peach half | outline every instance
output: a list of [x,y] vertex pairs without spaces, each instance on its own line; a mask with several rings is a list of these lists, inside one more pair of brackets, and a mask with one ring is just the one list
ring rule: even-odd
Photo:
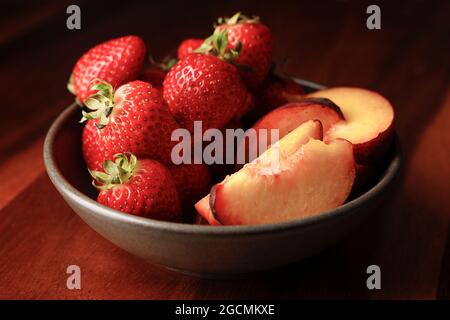
[[308,95],[311,98],[327,98],[338,105],[344,116],[345,120],[334,124],[325,134],[324,141],[330,141],[339,138],[345,139],[351,142],[354,146],[354,154],[356,162],[360,164],[375,164],[383,158],[391,144],[393,140],[394,126],[394,111],[392,106],[389,101],[379,94],[369,90],[353,87],[338,87],[321,90]]

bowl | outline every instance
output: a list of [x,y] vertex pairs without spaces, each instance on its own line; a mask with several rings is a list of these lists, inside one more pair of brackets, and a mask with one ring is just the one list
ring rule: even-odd
[[[216,276],[246,273],[265,270],[289,264],[317,253],[333,244],[363,221],[374,210],[397,176],[401,163],[401,149],[397,136],[391,148],[388,161],[371,188],[361,195],[334,209],[309,218],[281,223],[249,226],[211,226],[186,224],[161,221],[125,214],[95,202],[96,191],[92,188],[81,154],[81,135],[82,127],[78,122],[80,115],[78,107],[73,103],[53,123],[47,134],[44,145],[44,161],[47,172],[53,184],[70,207],[90,226],[101,235],[119,247],[150,262],[189,274],[205,276]],[[297,80],[308,92],[322,88],[322,86],[302,80]]]

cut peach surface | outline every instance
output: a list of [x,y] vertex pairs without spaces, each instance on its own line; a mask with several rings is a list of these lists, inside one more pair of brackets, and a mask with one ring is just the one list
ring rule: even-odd
[[[257,132],[257,143],[259,147],[260,140],[265,136],[260,133],[260,129],[279,129],[279,139],[280,139],[303,123],[310,120],[317,120],[321,122],[324,133],[336,123],[343,120],[344,118],[338,106],[328,99],[322,98],[309,98],[307,99],[301,99],[296,102],[286,104],[270,112],[259,120],[257,122],[253,127]],[[259,155],[266,150],[261,148],[257,150]],[[266,145],[269,146],[272,142],[268,137]]]
[[328,145],[318,140],[311,140],[295,153],[286,159],[281,158],[281,165],[279,169],[270,171],[258,161],[248,164],[237,173],[229,177],[223,182],[214,186],[211,191],[210,203],[213,214],[218,221],[226,225],[257,224],[285,221],[310,216],[337,207],[345,201],[351,189],[355,175],[354,163],[351,144],[343,140],[336,140]]
[[[225,225],[240,225],[272,223],[309,217],[334,208],[344,203],[350,193],[355,177],[355,166],[351,142],[339,139],[327,144],[319,140],[311,139],[293,154],[289,155],[286,159],[281,158],[280,167],[271,171],[264,166],[265,161],[255,161],[246,165],[239,171],[212,187],[210,195],[210,205],[212,213],[216,220]],[[267,156],[265,152],[260,158]]]
[[323,128],[321,122],[317,120],[310,120],[301,124],[285,135],[277,142],[270,148],[266,151],[264,157],[260,157],[260,161],[266,159],[270,159],[274,152],[274,150],[278,150],[280,158],[286,158],[294,153],[299,150],[301,146],[308,142],[312,137],[312,139],[323,140]]
[[259,129],[263,128],[268,129],[277,128],[280,130],[279,135],[281,139],[283,137],[301,124],[309,120],[319,120],[322,124],[324,132],[328,131],[328,129],[336,123],[344,119],[344,117],[338,106],[330,100],[325,98],[308,98],[295,102],[286,104],[272,111],[260,119],[252,128]]
[[[320,122],[315,120],[310,120],[299,126],[276,143],[259,157],[252,162],[254,167],[258,167],[260,174],[265,174],[270,175],[280,170],[280,162],[294,154],[306,143],[311,139],[322,139],[323,135],[322,130],[322,126]],[[213,216],[210,205],[211,202],[210,195],[208,195],[196,203],[195,207],[198,213],[212,225],[222,224]]]
[[239,149],[239,152],[246,152],[246,158],[247,162],[250,162],[259,155],[263,154],[267,150],[260,148],[260,139],[267,136],[266,146],[269,147],[273,141],[270,140],[268,132],[265,136],[258,130],[263,129],[279,129],[279,141],[280,151],[285,154],[290,154],[297,150],[302,145],[308,141],[311,138],[322,140],[324,130],[321,122],[317,120],[313,120],[305,118],[297,124],[290,124],[288,129],[286,126],[281,129],[276,126],[272,127],[267,123],[268,127],[260,126],[255,126],[254,129],[257,130],[257,138],[256,142],[257,152],[253,157],[250,151],[248,141],[244,140],[247,148],[246,151]]
[[345,121],[341,121],[332,126],[332,128],[325,133],[324,141],[328,141],[339,138],[345,139],[351,142],[354,146],[354,153],[356,162],[363,164],[372,164],[378,162],[384,155],[388,149],[392,141],[394,129],[394,111],[392,105],[384,97],[377,93],[366,89],[351,87],[337,87],[328,89],[321,90],[308,95],[311,98],[327,98],[333,101],[337,105],[343,113]]

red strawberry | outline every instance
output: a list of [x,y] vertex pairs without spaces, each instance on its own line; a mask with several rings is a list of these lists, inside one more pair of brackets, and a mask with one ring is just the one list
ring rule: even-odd
[[210,175],[207,166],[203,164],[182,164],[180,165],[172,165],[169,169],[174,179],[182,206],[186,208],[191,207],[200,199],[209,193],[210,187]]
[[106,159],[106,155],[105,150],[103,145],[99,144],[100,138],[100,130],[95,126],[95,121],[90,120],[87,121],[82,133],[82,146],[83,156],[87,166],[91,170],[102,170],[104,160]]
[[120,211],[131,214],[160,220],[173,221],[180,221],[181,217],[181,212],[179,200],[174,180],[169,170],[157,161],[146,159],[141,159],[138,161],[135,155],[120,154],[115,156],[114,161],[108,160],[104,162],[104,172],[98,171],[90,171],[91,175],[96,180],[92,182],[100,191],[97,200],[99,203]]
[[235,114],[237,110],[241,108],[245,105],[247,97],[247,91],[239,75],[237,68],[233,65],[215,56],[196,53],[192,53],[181,60],[169,71],[164,81],[163,88],[164,96],[172,113],[177,121],[187,129],[192,130],[194,121],[201,120],[203,129],[214,128],[219,128],[226,124]]
[[93,80],[97,78],[102,79],[108,82],[115,88],[123,84],[136,79],[142,66],[144,59],[146,50],[144,42],[140,37],[134,36],[124,36],[126,37],[117,38],[100,44],[92,48],[83,55],[77,62],[71,75],[72,87],[78,99],[82,102],[93,93],[90,89]]
[[204,39],[190,38],[183,41],[182,41],[178,48],[177,52],[177,56],[179,60],[183,58],[201,46],[204,41]]
[[236,112],[235,118],[237,119],[241,119],[253,110],[255,106],[255,95],[249,92],[246,99],[246,102],[243,107]]
[[166,73],[164,70],[159,67],[155,66],[150,66],[144,70],[141,74],[139,78],[141,80],[149,83],[155,87],[162,90],[162,86]]
[[264,82],[261,87],[255,95],[256,99],[255,103],[256,107],[256,112],[259,116],[267,113],[279,106],[288,103],[287,95],[300,95],[304,94],[303,87],[291,79],[286,77],[282,77],[277,75],[270,75]]
[[[118,153],[130,152],[141,158],[148,158],[157,160],[165,164],[171,164],[171,151],[174,144],[171,140],[171,134],[178,126],[163,99],[161,92],[148,83],[141,81],[134,81],[119,87],[114,93],[111,85],[104,82],[100,82],[92,87],[93,90],[99,90],[97,94],[90,96],[85,102],[86,106],[91,109],[90,112],[83,111],[83,120],[89,120],[83,132],[83,154],[89,168],[98,168],[98,164]],[[94,123],[95,127],[90,122]]]
[[151,56],[149,60],[150,64],[147,68],[144,69],[139,78],[144,81],[149,83],[159,89],[162,89],[163,83],[165,77],[167,72],[173,67],[177,60],[168,56],[163,59],[163,62],[156,62]]
[[229,18],[219,19],[219,30],[226,30],[228,38],[228,46],[232,48],[240,47],[240,53],[236,61],[237,64],[243,66],[240,69],[241,75],[247,85],[251,88],[255,88],[261,85],[268,74],[270,69],[273,57],[273,45],[271,31],[267,26],[261,23],[257,17],[250,19],[238,12],[233,17]]

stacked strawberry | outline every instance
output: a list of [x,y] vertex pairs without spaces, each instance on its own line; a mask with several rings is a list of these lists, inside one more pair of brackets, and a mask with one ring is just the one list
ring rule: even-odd
[[258,117],[269,112],[278,107],[288,103],[290,96],[298,96],[304,94],[303,88],[297,83],[291,79],[274,73],[268,76],[262,85],[259,89],[257,95],[255,95],[256,99],[255,103],[258,107],[255,113]]
[[220,128],[233,118],[237,111],[245,105],[247,98],[247,91],[239,75],[238,69],[233,65],[216,56],[197,53],[193,53],[188,55],[176,64],[167,75],[164,81],[163,88],[164,96],[175,119],[182,125],[190,130],[193,130],[194,121],[202,121],[203,129],[214,128]]
[[247,85],[251,88],[258,88],[266,78],[271,67],[273,55],[273,47],[271,31],[267,26],[260,22],[259,17],[249,18],[239,12],[229,18],[220,18],[219,21],[218,29],[227,32],[228,38],[228,45],[232,48],[240,47],[240,53],[236,61],[236,63],[242,66],[241,70],[241,75]]
[[177,52],[177,56],[179,60],[180,60],[185,57],[189,54],[192,53],[202,45],[204,41],[204,39],[193,38],[190,38],[183,40],[179,46]]
[[[283,78],[269,75],[273,62],[273,42],[270,29],[257,17],[250,18],[239,12],[230,17],[219,18],[212,35],[203,41],[197,38],[189,38],[182,41],[178,48],[178,57],[180,65],[177,71],[197,70],[188,63],[180,64],[189,54],[198,53],[212,55],[233,65],[237,68],[239,75],[247,90],[245,101],[237,106],[235,101],[234,112],[227,107],[228,103],[219,103],[220,108],[209,108],[209,106],[203,105],[195,111],[190,107],[188,112],[185,103],[169,101],[173,90],[168,86],[166,97],[166,85],[164,94],[173,113],[177,114],[181,122],[185,121],[189,123],[185,118],[191,119],[196,116],[189,113],[200,113],[207,109],[212,113],[220,109],[222,121],[213,121],[213,126],[222,127],[234,117],[241,118],[253,110],[258,114],[262,114],[261,110],[267,112],[269,107],[274,108],[287,102],[283,96],[284,92],[299,94],[303,92],[300,86]],[[179,79],[192,78],[195,73],[186,73],[180,73],[172,80],[176,89],[178,83],[185,83]],[[196,81],[203,84],[201,79],[197,81],[190,80],[188,86],[195,86]],[[227,111],[234,114],[231,119]],[[204,100],[203,96],[198,98]],[[217,79],[222,79],[219,75]]]
[[168,60],[163,63],[156,63],[152,60],[144,66],[146,51],[145,43],[140,37],[130,35],[104,42],[88,50],[75,64],[68,87],[83,108],[81,122],[85,123],[82,135],[82,149],[85,162],[95,181],[95,186],[100,190],[98,202],[127,213],[164,220],[177,221],[182,218],[182,211],[189,212],[197,201],[209,193],[211,179],[210,168],[203,164],[174,164],[171,157],[175,142],[171,140],[174,130],[182,128],[192,132],[195,121],[201,121],[203,130],[216,128],[224,132],[226,128],[242,121],[250,113],[266,109],[267,99],[271,109],[286,102],[284,92],[291,92],[297,94],[302,91],[288,89],[288,81],[274,80],[269,74],[273,58],[273,44],[270,29],[257,18],[250,18],[238,13],[230,18],[220,18],[214,29],[213,34],[205,39],[188,38],[179,45],[177,52],[178,61]]
[[163,61],[159,63],[154,60],[152,56],[149,59],[149,65],[144,69],[140,75],[139,79],[149,83],[161,90],[163,86],[163,84],[166,74],[173,66],[176,62],[176,59],[174,59],[169,56],[167,56]]
[[142,39],[136,36],[126,36],[105,42],[94,47],[87,51],[77,62],[72,73],[70,86],[73,92],[82,103],[86,98],[96,92],[90,90],[92,85],[91,81],[96,78],[102,79],[111,84],[114,88],[137,78],[144,60],[146,51],[145,45]]
[[119,154],[114,157],[114,161],[108,160],[104,162],[104,171],[89,171],[94,179],[94,186],[100,190],[98,197],[98,202],[102,204],[126,213],[162,220],[177,221],[181,220],[181,210],[176,187],[172,176],[169,170],[159,162],[149,159],[137,160],[136,156],[132,154]]
[[[136,80],[119,87],[115,92],[109,83],[99,82],[91,87],[99,92],[85,100],[85,104],[90,111],[83,111],[82,121],[88,120],[89,124],[85,128],[83,135],[84,154],[88,167],[98,169],[104,160],[111,159],[113,155],[123,152],[130,152],[139,157],[154,159],[166,164],[171,164],[170,156],[173,145],[170,138],[172,133],[178,126],[163,99],[160,91],[147,82]],[[98,152],[94,153],[88,151],[93,146],[98,145]],[[91,128],[94,124],[96,129]]]

